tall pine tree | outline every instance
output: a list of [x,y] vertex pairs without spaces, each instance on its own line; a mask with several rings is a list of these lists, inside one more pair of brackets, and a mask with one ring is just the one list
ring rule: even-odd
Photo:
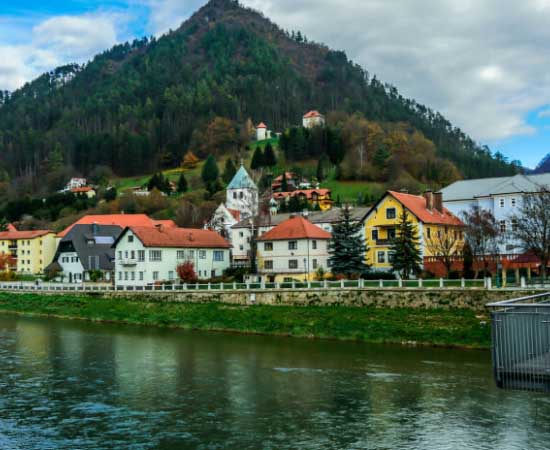
[[396,236],[391,243],[390,254],[391,265],[394,271],[399,273],[401,279],[408,279],[412,275],[420,272],[422,265],[422,259],[419,239],[416,227],[409,221],[407,213],[403,210],[396,232]]
[[346,206],[341,210],[340,222],[333,226],[332,237],[329,243],[329,253],[330,255],[328,263],[332,273],[335,275],[344,275],[348,278],[355,276],[361,276],[368,272],[370,268],[366,261],[367,246],[362,236],[362,226],[361,222],[352,220],[350,207]]
[[251,169],[253,170],[257,170],[265,166],[264,159],[264,155],[261,148],[258,146],[255,151],[252,158],[251,165]]
[[270,142],[268,142],[265,148],[264,154],[263,157],[264,166],[272,168],[272,167],[276,166],[277,162],[276,156],[275,155],[274,150]]
[[226,184],[229,184],[234,177],[237,171],[236,167],[233,162],[232,158],[227,158],[225,166],[224,171],[222,176],[223,180]]
[[177,184],[177,190],[179,193],[183,193],[187,192],[188,188],[188,184],[184,174],[185,173],[181,173]]
[[210,154],[207,159],[203,167],[201,175],[203,181],[207,190],[211,195],[218,191],[219,186],[220,188],[218,179],[219,177],[219,169],[216,160],[212,154]]

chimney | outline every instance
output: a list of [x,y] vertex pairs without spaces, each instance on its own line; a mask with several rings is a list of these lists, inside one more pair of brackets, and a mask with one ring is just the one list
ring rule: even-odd
[[426,207],[429,211],[433,211],[434,207],[434,195],[433,191],[429,190],[426,190],[423,195],[426,201]]
[[155,224],[155,228],[160,232],[164,231],[163,230],[163,225],[159,223],[160,224]]
[[443,213],[443,194],[440,192],[438,192],[433,194],[434,202],[434,207],[438,212]]

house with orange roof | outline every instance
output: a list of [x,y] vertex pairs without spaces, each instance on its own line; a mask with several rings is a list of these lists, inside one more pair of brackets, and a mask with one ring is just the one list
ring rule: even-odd
[[325,126],[325,117],[318,110],[312,110],[308,112],[303,116],[303,127],[310,129],[318,126],[323,127]]
[[70,190],[71,193],[78,195],[84,195],[88,198],[93,198],[96,196],[96,192],[94,188],[90,186],[86,186],[82,187],[77,187]]
[[268,129],[265,123],[262,122],[256,126],[256,140],[258,141],[262,141],[270,138],[271,137],[271,133]]
[[9,225],[7,230],[0,233],[0,253],[10,257],[11,265],[8,270],[14,271],[20,274],[34,275],[43,274],[45,269],[51,262],[55,254],[57,245],[54,231],[47,230],[37,230],[19,231],[13,225]]
[[257,262],[258,272],[262,278],[269,282],[282,282],[296,280],[312,280],[320,267],[328,271],[328,244],[332,234],[313,224],[301,216],[292,216],[261,236],[257,239]]
[[209,279],[222,276],[224,271],[230,267],[230,244],[219,234],[214,231],[199,229],[188,229],[175,227],[159,226],[127,226],[113,244],[115,251],[115,285],[120,286],[144,286],[167,282],[174,282],[178,281],[177,266],[185,262],[192,262],[196,273],[199,279]]
[[427,259],[441,256],[442,252],[454,253],[456,257],[460,257],[464,241],[463,231],[464,225],[462,221],[443,206],[443,199],[441,194],[428,191],[421,195],[414,195],[403,192],[388,191],[384,195],[367,214],[364,221],[367,247],[367,262],[375,270],[387,271],[391,270],[391,242],[395,237],[403,210],[407,213],[408,219],[416,228],[421,253],[426,264]]

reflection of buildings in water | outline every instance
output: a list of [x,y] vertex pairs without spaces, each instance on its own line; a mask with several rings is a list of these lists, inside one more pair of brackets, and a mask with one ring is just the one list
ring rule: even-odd
[[51,358],[52,340],[53,340],[51,323],[23,319],[17,322],[15,347],[18,354],[21,355],[21,370],[26,372],[30,376],[37,376],[46,374],[51,369]]
[[162,402],[162,397],[174,395],[176,389],[177,373],[176,355],[177,349],[176,342],[172,339],[155,336],[144,336],[119,334],[114,336],[113,341],[114,360],[116,381],[121,394],[126,397],[137,405],[141,405],[145,408],[152,403]]

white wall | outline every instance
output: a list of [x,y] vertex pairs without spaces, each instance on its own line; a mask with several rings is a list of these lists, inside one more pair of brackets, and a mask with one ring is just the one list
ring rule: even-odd
[[[223,275],[224,270],[230,267],[230,249],[149,248],[144,246],[138,238],[128,231],[117,244],[115,256],[115,285],[120,286],[126,285],[135,286],[143,286],[162,281],[178,280],[176,269],[178,265],[188,260],[193,262],[197,276],[201,279],[209,279]],[[152,261],[150,251],[161,251],[161,261]],[[214,261],[214,252],[223,252],[223,261]],[[139,261],[139,251],[144,251],[144,261]],[[133,242],[129,242],[129,237],[133,237]],[[184,253],[178,255],[178,251]]]
[[226,208],[237,210],[241,212],[241,219],[244,219],[248,217],[256,216],[258,212],[258,191],[251,189],[228,189],[226,193]]
[[[321,266],[328,272],[328,240],[311,240],[301,239],[297,241],[297,249],[293,250],[289,248],[289,240],[273,241],[262,241],[258,243],[258,271],[262,274],[270,275],[283,274],[294,274],[299,277],[305,273],[313,273]],[[289,269],[289,260],[297,260],[298,269]],[[273,243],[273,251],[265,251],[265,243]],[[265,269],[265,260],[273,262],[273,269]],[[316,244],[316,250],[314,247],[314,241]]]
[[250,239],[251,241],[252,232],[250,228],[231,228],[230,233],[232,248],[233,259],[241,259],[249,257],[251,246]]
[[63,282],[69,282],[78,283],[84,281],[84,269],[76,252],[61,252],[57,260],[62,269]]

